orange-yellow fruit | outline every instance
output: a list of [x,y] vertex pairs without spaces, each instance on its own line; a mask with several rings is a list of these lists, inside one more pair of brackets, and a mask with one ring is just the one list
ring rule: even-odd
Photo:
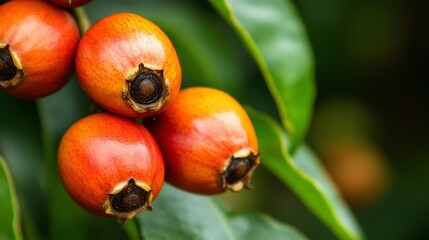
[[104,216],[112,216],[124,220],[131,218],[137,213],[144,210],[151,210],[151,203],[158,195],[162,187],[164,179],[164,166],[162,156],[157,144],[147,129],[142,125],[132,120],[124,118],[108,113],[96,113],[80,120],[71,126],[64,135],[60,143],[58,151],[58,165],[60,177],[65,188],[71,197],[81,206],[93,214]]
[[259,164],[257,139],[253,126],[247,114],[240,104],[228,94],[216,89],[200,87],[194,87],[179,91],[178,97],[164,112],[152,119],[147,119],[145,123],[155,138],[163,154],[166,168],[166,180],[178,187],[194,193],[205,194],[215,194],[223,192],[228,189],[235,191],[241,190],[243,186],[249,188],[251,175]]
[[76,71],[83,90],[100,106],[108,111],[127,117],[145,117],[155,115],[165,109],[169,103],[173,101],[179,90],[181,82],[181,69],[176,51],[166,34],[156,25],[150,21],[138,15],[129,13],[118,13],[106,17],[95,23],[83,36],[78,47],[76,57]]
[[76,23],[73,18],[67,11],[42,1],[11,1],[0,5],[0,89],[18,98],[27,99],[34,99],[43,97],[51,94],[58,90],[66,84],[70,78],[76,49],[79,39],[79,31]]

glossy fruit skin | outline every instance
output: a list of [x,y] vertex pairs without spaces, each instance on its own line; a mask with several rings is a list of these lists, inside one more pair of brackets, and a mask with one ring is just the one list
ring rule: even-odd
[[11,50],[15,52],[21,63],[23,68],[24,76],[21,82],[17,86],[3,88],[3,90],[9,94],[22,99],[34,99],[43,97],[49,95],[58,90],[66,84],[70,78],[73,67],[75,51],[79,41],[79,31],[76,22],[68,12],[43,1],[12,1],[4,3],[0,7],[0,14],[2,20],[0,22],[0,44],[8,44]]
[[232,155],[243,150],[249,150],[255,154],[259,153],[256,135],[252,124],[247,114],[240,104],[228,94],[216,89],[203,87],[191,87],[180,91],[176,100],[164,112],[152,119],[148,119],[145,123],[158,143],[163,154],[166,168],[166,180],[177,187],[194,193],[211,195],[224,192],[226,188],[222,184],[220,177]]
[[57,5],[61,7],[69,8],[73,8],[81,6],[86,4],[92,1],[93,0],[48,0],[52,3]]
[[58,150],[58,167],[62,182],[69,195],[81,206],[92,213],[101,216],[111,216],[106,214],[103,206],[108,196],[118,184],[125,183],[131,178],[144,183],[151,187],[154,200],[159,193],[162,187],[164,179],[164,166],[162,156],[158,146],[149,132],[144,126],[130,119],[123,118],[106,112],[93,114],[78,121],[67,130],[60,143]]
[[[178,57],[172,43],[162,30],[150,21],[138,15],[129,13],[118,13],[104,17],[93,25],[83,36],[78,47],[76,57],[76,70],[80,84],[85,92],[98,105],[108,111],[127,117],[143,117],[152,116],[164,110],[167,106],[177,95],[181,82],[181,69]],[[162,71],[168,86],[168,94],[163,95],[164,102],[159,109],[148,111],[135,111],[124,99],[123,91],[126,85],[126,78],[137,70],[140,64],[157,71]]]

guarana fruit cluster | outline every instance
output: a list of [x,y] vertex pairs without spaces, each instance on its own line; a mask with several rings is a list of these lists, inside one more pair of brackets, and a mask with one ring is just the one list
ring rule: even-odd
[[240,104],[227,93],[209,87],[192,87],[180,90],[182,74],[179,60],[174,47],[164,32],[155,24],[139,15],[128,13],[118,13],[106,16],[94,24],[81,36],[74,18],[64,7],[71,8],[85,4],[88,0],[67,1],[15,0],[0,5],[0,89],[13,96],[23,99],[35,99],[50,95],[63,87],[70,78],[71,73],[75,70],[81,87],[93,102],[103,110],[78,120],[65,133],[58,147],[58,170],[65,189],[80,206],[97,215],[115,217],[123,221],[131,218],[140,211],[152,209],[151,204],[161,191],[164,180],[181,189],[198,194],[218,194],[227,190],[238,191],[244,187],[251,188],[250,179],[259,162],[257,139],[250,119]]

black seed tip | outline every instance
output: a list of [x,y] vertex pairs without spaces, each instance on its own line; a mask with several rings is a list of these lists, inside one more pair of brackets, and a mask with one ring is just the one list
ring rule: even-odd
[[251,151],[246,155],[248,156],[238,157],[232,156],[229,164],[226,169],[222,174],[221,183],[224,188],[228,188],[233,191],[239,191],[244,187],[248,189],[252,189],[253,187],[250,182],[252,174],[260,162],[259,159],[259,153],[256,154]]
[[109,198],[113,209],[118,212],[130,212],[144,206],[148,200],[150,193],[144,190],[135,184],[135,179],[131,178],[128,183],[128,185],[117,194],[109,194]]
[[232,184],[236,183],[240,181],[246,176],[250,169],[251,169],[252,165],[251,161],[247,158],[233,158],[231,162],[226,171],[226,173],[225,177],[228,184]]
[[163,86],[158,76],[152,73],[141,73],[132,81],[130,90],[130,94],[133,99],[138,103],[143,104],[150,104],[155,102],[159,100],[162,96]]
[[0,49],[0,81],[9,81],[13,79],[21,70],[17,69],[13,61],[9,47],[9,45],[4,46],[6,47]]
[[154,103],[161,99],[161,98],[164,93],[164,85],[163,80],[164,82],[163,70],[153,70],[146,67],[141,63],[137,72],[134,78],[135,79],[127,80],[129,90],[129,94],[132,99],[137,103],[141,104],[145,104],[145,105]]

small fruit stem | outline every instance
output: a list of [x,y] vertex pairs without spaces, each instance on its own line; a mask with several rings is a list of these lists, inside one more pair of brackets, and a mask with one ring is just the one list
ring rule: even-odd
[[77,7],[72,9],[73,13],[79,27],[80,31],[82,35],[91,27],[91,23],[87,14],[84,8],[82,7]]

